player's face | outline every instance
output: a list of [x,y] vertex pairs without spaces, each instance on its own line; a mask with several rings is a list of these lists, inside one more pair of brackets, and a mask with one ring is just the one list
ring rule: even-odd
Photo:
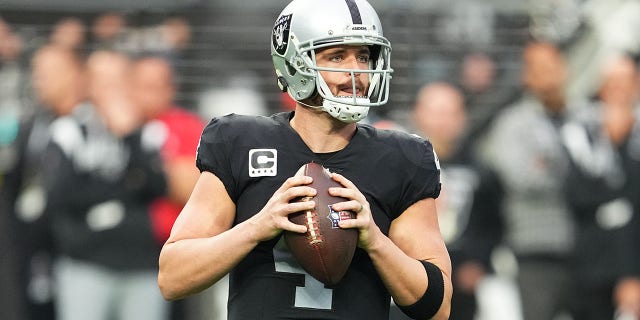
[[[344,45],[323,49],[316,52],[316,64],[320,67],[361,70],[370,70],[370,49],[366,46],[348,46]],[[351,72],[344,72],[322,71],[320,73],[334,96],[341,96],[352,97],[353,95],[365,97],[369,84],[369,73],[354,73],[355,77],[355,93],[352,81]]]

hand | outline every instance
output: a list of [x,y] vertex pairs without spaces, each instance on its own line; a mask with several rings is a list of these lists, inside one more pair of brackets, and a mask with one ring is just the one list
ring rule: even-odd
[[357,228],[359,232],[358,246],[363,249],[367,250],[372,247],[376,239],[381,233],[372,216],[369,204],[365,197],[353,183],[340,174],[332,173],[332,179],[341,184],[345,188],[329,188],[330,195],[342,197],[350,200],[338,203],[332,206],[335,211],[351,211],[356,213],[356,219],[343,220],[338,223],[341,228]]
[[478,262],[472,261],[468,261],[455,268],[454,271],[455,275],[454,278],[459,289],[464,292],[469,293],[473,293],[477,288],[480,282],[484,277],[486,273],[484,267]]
[[249,220],[255,228],[255,239],[258,241],[267,241],[277,236],[284,230],[300,233],[305,233],[307,230],[306,226],[293,223],[288,218],[289,214],[301,211],[313,210],[315,203],[314,201],[308,201],[292,202],[295,198],[314,197],[317,191],[313,188],[306,186],[312,182],[312,178],[307,176],[295,176],[287,179],[279,189],[278,188],[260,212],[255,215]]

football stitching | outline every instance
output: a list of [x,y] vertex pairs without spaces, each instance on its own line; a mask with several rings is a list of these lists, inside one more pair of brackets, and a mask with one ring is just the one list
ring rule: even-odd
[[307,222],[307,228],[309,231],[307,232],[310,246],[318,243],[322,243],[323,239],[322,240],[322,235],[320,232],[320,228],[318,228],[318,219],[314,212],[312,211],[307,211],[307,216],[306,214]]
[[306,212],[306,222],[308,230],[307,235],[308,235],[309,245],[313,245],[321,243],[324,241],[323,236],[319,228],[319,224],[315,210],[310,210]]

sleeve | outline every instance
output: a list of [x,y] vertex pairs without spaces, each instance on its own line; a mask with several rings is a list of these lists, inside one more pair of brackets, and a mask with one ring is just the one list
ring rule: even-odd
[[476,168],[480,178],[480,184],[473,196],[473,202],[467,228],[463,237],[464,245],[461,245],[463,258],[479,261],[484,265],[487,270],[492,270],[490,260],[491,254],[495,247],[501,242],[504,230],[501,209],[501,203],[503,195],[503,191],[502,186],[498,178],[493,171],[479,164]]
[[417,147],[413,145],[412,150],[405,150],[411,164],[414,170],[410,170],[401,200],[400,205],[399,212],[403,212],[413,204],[425,198],[438,198],[441,189],[440,174],[440,167],[438,158],[430,142],[426,140],[419,138],[419,143]]
[[[85,127],[68,117],[55,120],[49,128],[50,139],[43,151],[43,162],[48,165],[41,167],[41,172],[47,194],[47,201],[51,208],[88,208],[96,204],[113,199],[134,199],[148,200],[166,194],[166,181],[159,154],[154,150],[145,148],[141,143],[141,131],[136,131],[118,141],[119,145],[128,151],[126,167],[122,173],[115,173],[107,178],[104,174],[97,174],[95,169],[87,168],[78,165],[78,158],[87,153]],[[73,186],[82,186],[78,188]]]
[[617,159],[615,152],[609,144],[597,143],[603,140],[589,132],[586,125],[578,122],[568,122],[562,129],[563,142],[568,154],[569,166],[566,182],[565,195],[569,204],[577,213],[594,211],[599,206],[620,196],[624,187],[624,183],[617,183],[613,181],[623,181],[622,176],[624,176],[623,169],[619,167],[615,161],[608,161],[606,166],[598,165],[598,158]]
[[47,194],[47,206],[48,210],[64,210],[69,207],[80,208],[87,208],[98,203],[121,196],[123,191],[116,181],[109,181],[100,178],[87,172],[79,172],[73,162],[63,148],[52,140],[47,146],[44,152],[44,159],[48,165],[41,168]]
[[168,186],[167,185],[166,175],[163,169],[162,159],[157,149],[149,148],[145,148],[141,141],[141,131],[136,131],[123,139],[131,153],[127,171],[124,177],[123,189],[129,194],[135,195],[147,200],[166,195]]
[[219,118],[214,118],[207,125],[202,132],[197,148],[196,159],[196,165],[200,172],[208,171],[214,174],[222,181],[230,196],[234,199],[235,189],[235,184],[231,168],[229,159],[231,143],[225,139],[229,135],[227,122]]

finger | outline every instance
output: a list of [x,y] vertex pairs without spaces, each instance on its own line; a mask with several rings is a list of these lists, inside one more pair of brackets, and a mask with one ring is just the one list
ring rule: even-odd
[[[309,211],[315,209],[315,201],[304,201],[300,202],[289,203],[288,208],[288,214],[293,214],[293,213]],[[303,233],[307,231],[307,227],[305,225],[301,225],[291,222],[286,216],[282,221],[281,229],[299,233]]]
[[299,212],[303,212],[307,211],[312,210],[314,209],[316,205],[315,201],[301,201],[299,202],[294,202],[290,203],[287,205],[286,214],[288,215]]
[[285,220],[280,227],[281,229],[297,233],[303,233],[307,232],[307,227],[304,225],[300,225],[292,222],[288,220]]
[[286,202],[290,202],[298,198],[310,197],[314,197],[317,193],[317,190],[313,188],[306,186],[298,186],[290,188],[284,192],[282,196],[282,197]]
[[348,201],[336,203],[332,205],[332,209],[336,211],[351,211],[357,214],[361,212],[364,208],[363,204],[360,202],[355,200],[351,200],[349,201]]
[[288,178],[281,186],[278,190],[282,192],[294,187],[311,184],[310,183],[314,180],[310,177],[308,176],[295,176]]
[[355,189],[343,188],[337,187],[333,187],[328,189],[329,194],[333,196],[356,200],[357,199],[361,199],[365,197],[359,197],[359,193],[360,192]]
[[352,188],[357,189],[357,187],[352,182],[342,175],[337,173],[332,173],[332,179],[337,182],[341,184],[347,188]]
[[359,228],[361,225],[360,221],[357,219],[345,219],[347,220],[343,220],[339,221],[339,227],[345,229],[355,228]]

